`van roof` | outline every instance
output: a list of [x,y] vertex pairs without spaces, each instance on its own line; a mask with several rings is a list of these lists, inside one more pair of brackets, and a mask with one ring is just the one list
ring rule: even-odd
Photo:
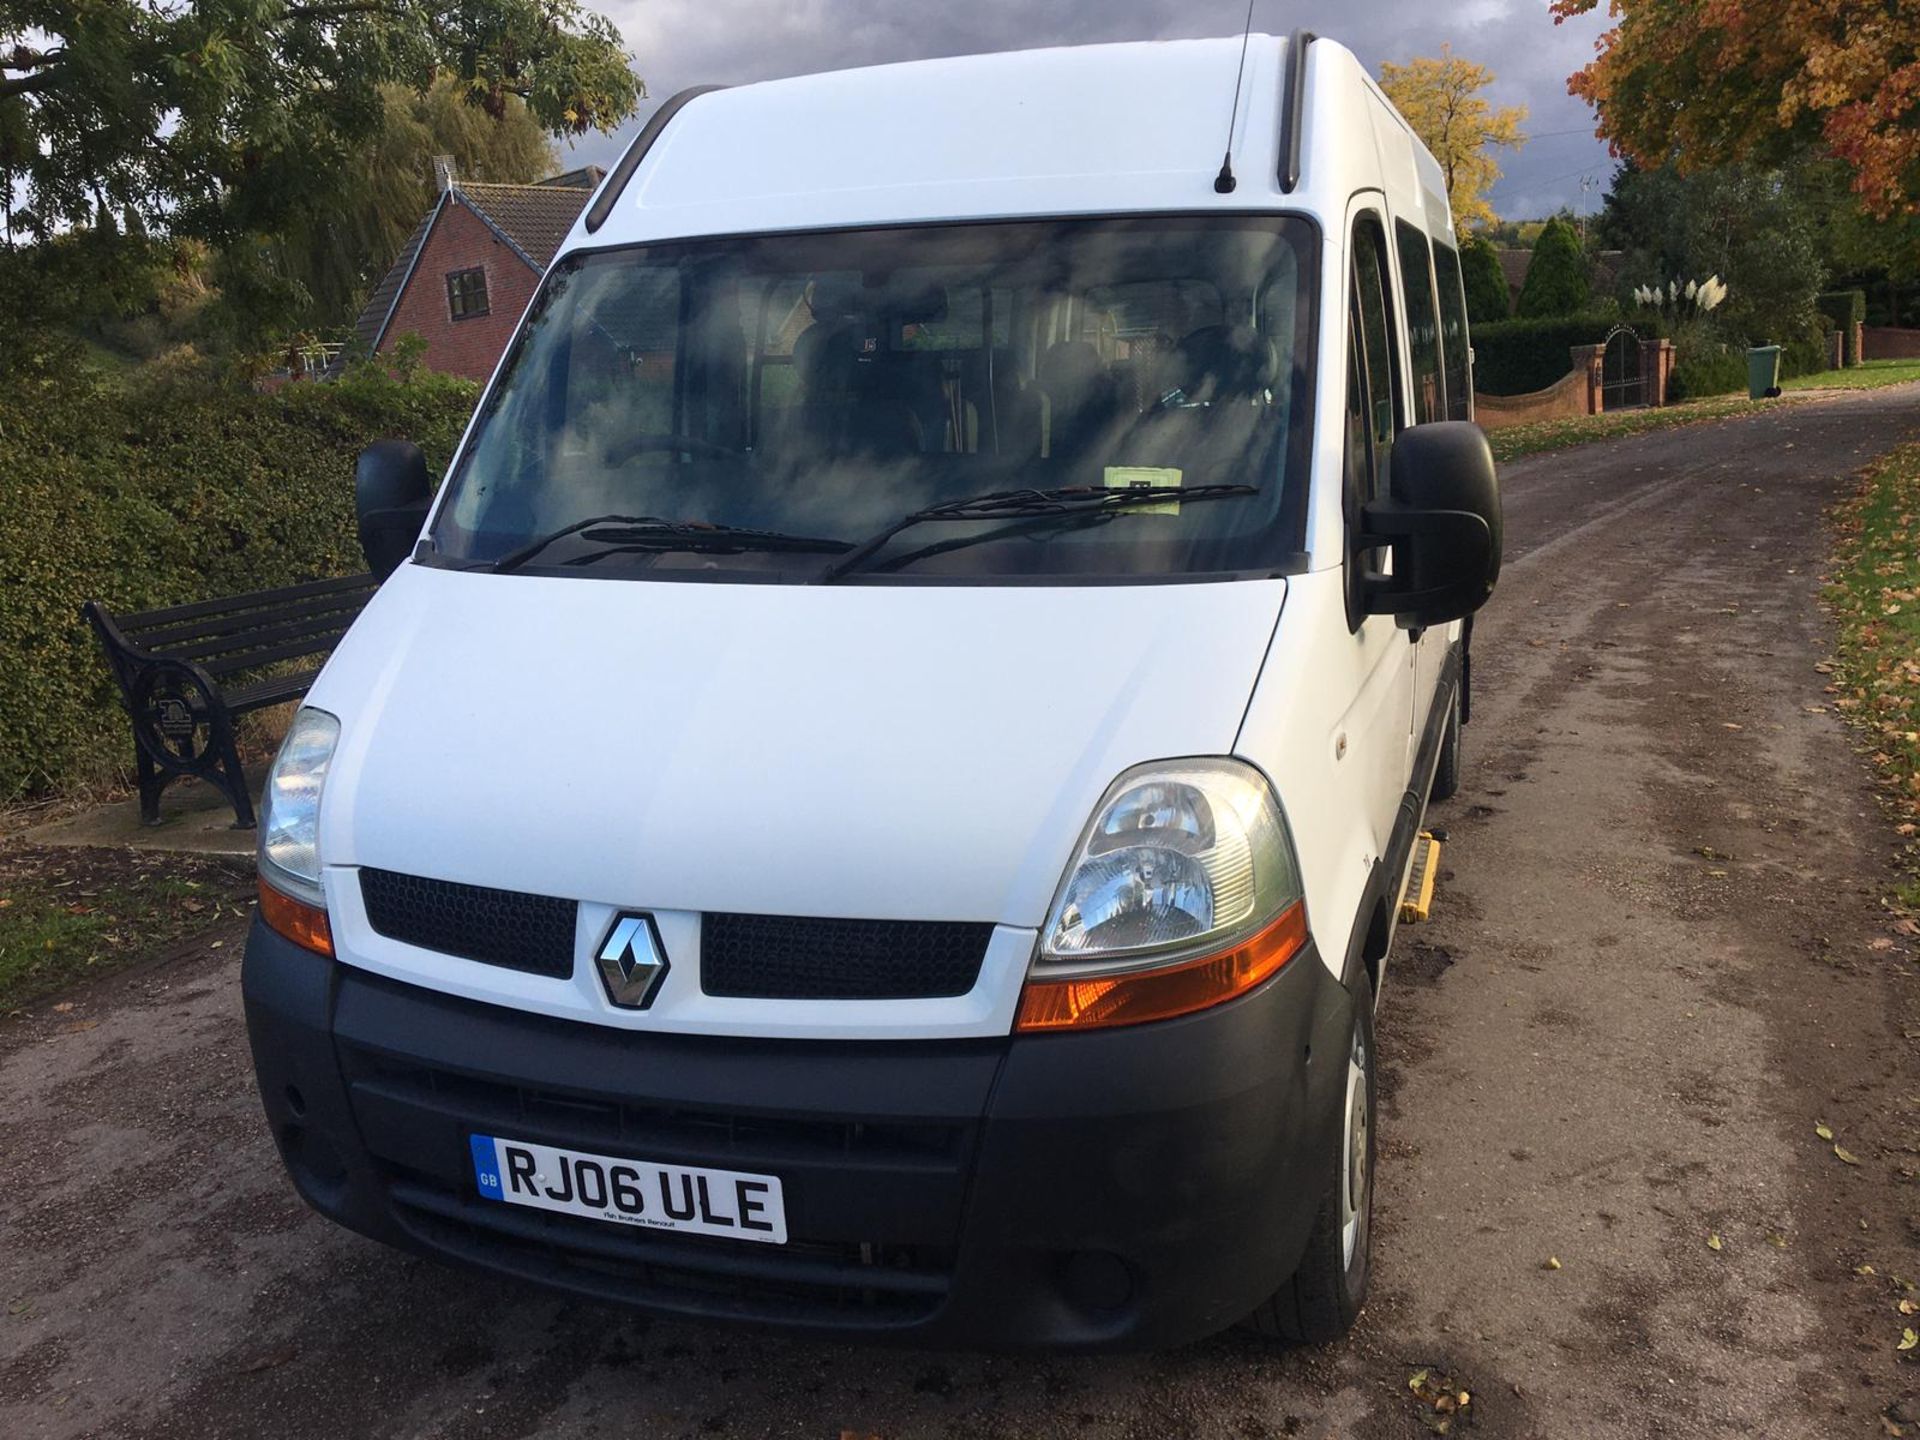
[[[1232,151],[1238,190],[1226,196],[1213,191],[1232,108],[1242,37],[1056,48],[912,62],[805,76],[714,91],[693,97],[661,132],[595,235],[576,226],[567,248],[689,236],[1037,215],[1310,208],[1316,188],[1342,205],[1355,184],[1327,185],[1341,164],[1307,121],[1307,159],[1299,192],[1282,195],[1278,175],[1287,39],[1258,34],[1250,40]],[[1312,112],[1352,117],[1369,91],[1365,72],[1346,49],[1323,40],[1311,47],[1308,88]],[[1321,132],[1326,140],[1350,126],[1334,123]]]

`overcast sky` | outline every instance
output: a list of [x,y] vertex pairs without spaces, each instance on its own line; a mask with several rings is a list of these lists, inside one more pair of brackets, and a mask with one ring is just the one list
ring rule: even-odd
[[[690,84],[741,82],[890,61],[1070,43],[1237,34],[1246,11],[1244,0],[959,0],[945,4],[906,0],[588,0],[619,24],[650,94],[638,118],[615,137],[591,136],[572,145],[567,163],[611,163],[654,104]],[[1556,28],[1544,0],[1255,0],[1255,28],[1277,34],[1303,26],[1349,45],[1376,72],[1380,62],[1434,54],[1448,41],[1456,53],[1488,65],[1499,77],[1491,95],[1498,103],[1528,106],[1527,147],[1501,157],[1504,179],[1490,197],[1503,218],[1535,218],[1568,206],[1581,211],[1596,209],[1613,168],[1602,143],[1593,139],[1591,111],[1566,93],[1566,77],[1587,59],[1604,22],[1592,17]]]

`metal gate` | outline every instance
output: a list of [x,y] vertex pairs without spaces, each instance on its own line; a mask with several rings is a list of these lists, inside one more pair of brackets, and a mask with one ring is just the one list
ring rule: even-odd
[[1606,412],[1643,407],[1647,404],[1642,366],[1642,347],[1640,338],[1632,328],[1618,325],[1607,336],[1603,353],[1602,408]]

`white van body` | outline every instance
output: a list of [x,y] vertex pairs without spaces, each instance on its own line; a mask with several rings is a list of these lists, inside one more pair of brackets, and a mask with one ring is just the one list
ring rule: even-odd
[[[271,910],[249,945],[246,986],[264,1099],[296,1183],[325,1212],[385,1240],[660,1309],[939,1340],[1090,1345],[1175,1343],[1262,1310],[1284,1332],[1337,1330],[1364,1296],[1372,1083],[1369,1021],[1407,869],[1434,772],[1456,766],[1465,627],[1355,611],[1356,551],[1354,385],[1381,433],[1472,416],[1456,241],[1439,168],[1345,48],[1253,36],[1229,141],[1234,189],[1217,191],[1242,40],[1104,46],[919,62],[705,92],[677,106],[574,228],[450,471],[418,550],[387,579],[310,691],[312,773],[283,754],[263,827],[263,892],[322,911],[330,954],[291,943]],[[623,256],[688,241],[990,224],[1216,216],[1251,229],[1284,215],[1311,311],[1259,353],[1307,337],[1251,404],[1299,374],[1308,410],[1271,421],[1299,439],[1298,514],[1286,556],[1226,574],[1028,578],[946,572],[1011,542],[816,585],[802,576],[835,556],[645,555],[617,575],[568,543],[504,574],[461,528],[484,430],[513,423],[516,354],[542,344],[539,316]],[[1308,1017],[1282,1035],[1253,1025],[1257,997],[1080,1036],[1015,1034],[1068,871],[1120,776],[1197,756],[1266,785],[1290,843],[1305,928],[1277,977]],[[973,1261],[981,1237],[1054,1223],[988,1212],[988,1158],[1020,1065],[1089,1079],[1138,1055],[1142,1091],[1190,1070],[1286,1140],[1259,1159],[1178,1086],[1098,1115],[1100,1094],[1065,1093],[1050,1123],[1099,1135],[1100,1193],[1126,1194],[1191,1148],[1235,1196],[1216,1205],[1196,1171],[1172,1212],[1134,1196],[1106,1220]],[[914,1305],[861,1307],[856,1266],[896,1237],[809,1220],[808,1171],[776,1143],[714,1151],[620,1108],[645,1103],[650,1115],[964,1126],[951,1196],[930,1202],[909,1182],[885,1215],[955,1214],[936,1246],[910,1221]],[[453,1176],[465,1138],[501,1133],[556,1153],[674,1162],[701,1176],[777,1178],[784,1243],[819,1242],[791,1271],[710,1229],[640,1238],[630,1264],[606,1249],[630,1235],[559,1206],[513,1208]],[[1096,290],[1049,300],[986,282],[978,348],[905,359],[940,379],[895,408],[910,418],[941,402],[948,449],[997,447],[1016,404],[1061,443],[1064,404],[1040,382],[1049,355],[1111,354],[1095,383],[1144,392],[1166,339],[1128,335],[1124,300],[1094,319]],[[962,994],[715,994],[702,945],[718,915],[979,927],[978,966]],[[500,913],[503,929],[572,916],[567,973],[536,973],[428,936],[471,932],[473,896],[545,897],[549,910]],[[958,289],[922,298],[883,267],[864,282],[922,319],[869,321],[860,364],[964,330]],[[1392,356],[1355,381],[1357,226],[1373,237]],[[1338,1286],[1297,1279],[1322,1201],[1347,1195]],[[633,961],[666,961],[638,1006],[600,957],[626,916]],[[759,322],[741,393],[772,394],[784,356],[774,316]],[[1249,1242],[1232,1218],[1252,1182],[1272,1190],[1273,1236]],[[630,372],[694,385],[692,359],[650,359],[628,346]],[[608,1129],[574,1129],[533,1095],[615,1115]],[[369,913],[372,875],[408,910],[410,930]],[[1175,355],[1218,353],[1226,319],[1175,342]],[[901,534],[900,547],[951,538],[938,524]],[[1145,409],[1193,409],[1175,388]],[[1216,1045],[1205,1024],[1247,1028]],[[875,501],[875,523],[913,504]]]

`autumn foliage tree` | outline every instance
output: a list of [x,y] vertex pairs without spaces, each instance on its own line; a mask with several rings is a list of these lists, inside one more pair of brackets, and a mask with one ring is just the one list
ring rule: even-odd
[[1381,86],[1442,166],[1454,215],[1463,223],[1490,223],[1496,218],[1485,197],[1502,174],[1492,152],[1501,149],[1517,149],[1526,142],[1520,128],[1527,115],[1524,107],[1495,108],[1482,94],[1496,78],[1490,69],[1454,55],[1446,45],[1439,56],[1417,58],[1405,64],[1386,63],[1381,66]]
[[[1737,161],[1775,163],[1812,141],[1849,166],[1860,202],[1876,217],[1920,210],[1920,4],[1898,0],[1604,0],[1616,23],[1602,38],[1596,58],[1570,79],[1570,90],[1596,106],[1603,135],[1645,170],[1671,163],[1685,172]],[[1595,11],[1603,0],[1550,0],[1558,20]]]

